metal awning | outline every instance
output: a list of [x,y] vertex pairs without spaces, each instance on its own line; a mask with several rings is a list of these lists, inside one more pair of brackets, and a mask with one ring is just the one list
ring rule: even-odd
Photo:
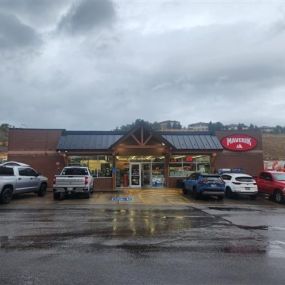
[[57,148],[59,150],[107,150],[123,136],[123,134],[119,134],[115,132],[87,132],[81,131],[83,132],[77,131],[79,132],[66,131],[60,138]]
[[209,150],[214,151],[223,150],[223,148],[219,140],[216,136],[209,134],[192,134],[186,133],[188,134],[161,134],[162,137],[178,150]]
[[[118,143],[120,143],[120,139],[124,137],[127,133],[120,132],[114,131],[64,131],[57,146],[57,150],[74,150],[74,151],[78,150],[82,151],[86,150],[88,151],[105,150],[109,150]],[[157,135],[157,139],[164,143],[165,143],[177,150],[194,151],[219,151],[224,150],[218,138],[214,135],[207,133],[196,133],[186,132],[182,133],[170,132],[166,133],[162,132],[152,132]]]

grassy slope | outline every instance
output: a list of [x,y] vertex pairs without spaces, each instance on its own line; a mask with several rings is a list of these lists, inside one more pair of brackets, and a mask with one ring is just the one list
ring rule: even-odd
[[264,160],[285,160],[285,134],[279,134],[281,135],[273,134],[263,134],[262,137],[263,142]]

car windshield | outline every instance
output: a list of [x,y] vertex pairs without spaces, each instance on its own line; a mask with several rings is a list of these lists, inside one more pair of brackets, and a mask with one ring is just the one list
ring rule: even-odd
[[240,176],[242,177],[238,177],[234,178],[237,180],[235,181],[244,182],[254,182],[254,179],[250,176]]
[[285,173],[274,173],[273,176],[275,180],[280,181],[285,181]]
[[77,175],[81,176],[88,175],[88,172],[86,168],[67,168],[63,170],[61,175]]

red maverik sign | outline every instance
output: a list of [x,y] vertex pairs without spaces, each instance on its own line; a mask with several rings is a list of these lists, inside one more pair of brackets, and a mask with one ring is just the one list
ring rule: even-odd
[[251,150],[255,148],[257,144],[257,140],[254,138],[248,135],[242,134],[235,134],[223,138],[221,141],[222,146],[226,149],[233,151],[247,151]]

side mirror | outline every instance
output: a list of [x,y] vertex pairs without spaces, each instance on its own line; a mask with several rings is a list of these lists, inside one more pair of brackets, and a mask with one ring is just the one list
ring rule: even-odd
[[43,174],[40,173],[37,173],[35,176],[37,177]]

